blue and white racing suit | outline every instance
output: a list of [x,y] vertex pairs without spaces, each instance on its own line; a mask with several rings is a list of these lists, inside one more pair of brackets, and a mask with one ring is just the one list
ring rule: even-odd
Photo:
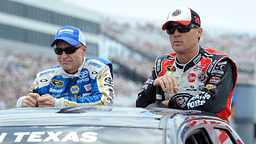
[[[38,73],[36,78],[29,90],[29,93],[33,92],[33,90],[37,90],[39,95],[49,94],[55,98],[55,107],[81,106],[86,105],[111,105],[114,98],[114,89],[112,68],[112,64],[105,60],[100,58],[85,58],[83,63],[75,74],[69,74],[65,72],[61,66],[56,66]],[[24,97],[20,97],[17,103],[16,107],[21,107],[21,103]]]

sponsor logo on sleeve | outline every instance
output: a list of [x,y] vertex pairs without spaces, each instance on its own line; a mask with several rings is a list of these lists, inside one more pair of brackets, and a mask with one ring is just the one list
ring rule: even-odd
[[217,60],[215,60],[209,65],[208,70],[207,72],[210,73],[214,67],[215,63],[216,65]]
[[227,61],[222,61],[224,62],[220,62],[217,64],[215,69],[222,70],[224,70],[227,64]]
[[104,86],[108,86],[112,88],[113,88],[113,81],[111,77],[105,77],[104,80],[105,84],[104,82]]
[[41,79],[40,82],[47,82],[49,80],[45,79]]
[[156,63],[157,67],[156,66],[156,71],[159,72],[161,71],[161,59],[158,59]]
[[103,66],[99,64],[94,62],[89,62],[89,65],[92,65],[97,67],[100,68]]
[[181,93],[176,95],[172,98],[175,99],[176,103],[179,107],[184,108],[186,105],[188,101],[192,96],[186,93]]
[[176,99],[177,104],[182,108],[184,108],[186,104],[186,103],[188,100],[188,98],[186,97],[180,97]]
[[214,83],[215,84],[219,82],[220,80],[220,78],[218,77],[212,77],[209,82],[210,83]]
[[206,100],[210,99],[211,95],[210,94],[206,92],[202,92],[202,93],[195,96],[194,96],[190,99],[189,100],[187,104],[187,108],[189,109],[193,109],[193,108],[201,106],[205,104],[206,102]]
[[109,94],[113,99],[114,97],[114,90],[111,88],[109,88]]
[[105,82],[109,84],[113,84],[113,81],[111,77],[106,77],[104,80]]
[[216,86],[212,84],[209,84],[205,86],[206,89],[212,92],[215,92]]

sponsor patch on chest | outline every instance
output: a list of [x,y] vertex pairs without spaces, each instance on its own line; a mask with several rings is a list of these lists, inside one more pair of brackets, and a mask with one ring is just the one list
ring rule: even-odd
[[59,80],[51,80],[51,82],[54,86],[58,87],[62,87],[64,84],[64,82]]

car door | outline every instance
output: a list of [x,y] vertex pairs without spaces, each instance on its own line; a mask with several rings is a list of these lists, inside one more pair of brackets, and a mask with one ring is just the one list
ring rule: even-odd
[[198,119],[194,118],[192,119],[184,122],[180,127],[177,137],[178,143],[189,144],[243,144],[243,142],[241,139],[232,127],[227,123],[213,119],[208,119],[200,118]]

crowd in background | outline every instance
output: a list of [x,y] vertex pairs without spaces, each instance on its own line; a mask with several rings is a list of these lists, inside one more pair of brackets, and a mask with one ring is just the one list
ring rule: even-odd
[[[163,31],[152,24],[148,24],[143,26],[139,24],[132,26],[128,24],[119,24],[115,22],[106,21],[99,26],[102,32],[123,43],[139,52],[144,54],[148,59],[148,61],[140,61],[136,59],[123,59],[122,55],[113,57],[112,59],[119,60],[120,63],[132,70],[146,77],[150,76],[154,61],[157,56],[172,52],[171,46],[168,39],[168,35]],[[18,97],[28,94],[28,90],[36,76],[36,73],[42,70],[58,65],[57,60],[43,56],[40,54],[33,54],[29,53],[25,54],[21,54],[10,51],[0,50],[0,67],[1,65],[0,74],[1,79],[0,82],[0,109],[11,108],[15,107]],[[236,34],[214,35],[209,34],[205,31],[199,43],[204,47],[207,47],[222,51],[230,55],[237,64],[239,69],[238,84],[255,84],[255,73],[256,37],[251,36],[244,34]],[[127,96],[137,96],[137,93],[141,90],[143,83],[134,82],[126,78],[126,76],[114,74],[114,80],[116,97]]]
[[149,77],[151,74],[151,70],[154,64],[154,61],[141,61],[134,59],[127,60],[120,56],[116,56],[111,59],[112,60],[117,61],[124,66],[128,67],[131,70],[137,73],[146,77]]
[[[165,31],[162,31],[160,26],[156,27],[155,25],[151,24],[140,25],[140,24],[134,25],[130,25],[126,23],[122,24],[117,22],[106,19],[100,26],[102,32],[106,34],[116,40],[126,44],[131,48],[145,54],[150,59],[147,61],[143,61],[146,65],[133,65],[142,62],[135,59],[122,59],[122,55],[116,57],[111,59],[120,59],[124,65],[129,67],[138,71],[138,73],[142,73],[149,76],[149,72],[150,72],[153,66],[154,59],[158,56],[173,52],[169,41],[168,36]],[[255,68],[256,54],[256,35],[252,36],[248,34],[228,33],[222,32],[220,35],[216,32],[208,32],[205,30],[201,38],[199,43],[202,47],[207,48],[212,48],[223,52],[229,55],[237,64],[239,73],[238,80],[238,84],[256,84],[256,77],[255,73],[256,67]]]
[[16,102],[19,97],[27,94],[29,90],[29,88],[32,84],[34,79],[35,79],[37,72],[38,72],[47,68],[49,68],[57,64],[57,60],[53,60],[52,58],[48,58],[42,55],[38,54],[34,54],[30,53],[24,54],[14,53],[16,52],[12,51],[1,50],[0,53],[0,89],[1,87],[0,94],[0,109],[9,108],[15,107],[16,103]]

